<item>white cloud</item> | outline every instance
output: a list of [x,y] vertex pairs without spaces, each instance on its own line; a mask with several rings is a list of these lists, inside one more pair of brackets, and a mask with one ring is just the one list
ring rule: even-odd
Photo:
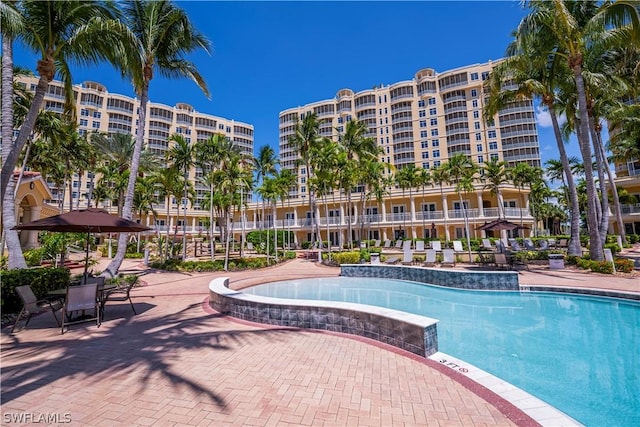
[[[536,109],[536,119],[538,127],[547,128],[552,128],[552,123],[550,114],[547,108],[539,104]],[[561,115],[558,120],[560,127],[566,120],[565,116]]]

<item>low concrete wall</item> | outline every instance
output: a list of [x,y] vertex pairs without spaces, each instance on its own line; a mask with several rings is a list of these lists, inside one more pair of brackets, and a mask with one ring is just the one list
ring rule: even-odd
[[345,264],[341,266],[341,275],[347,277],[365,277],[386,278],[419,282],[454,288],[481,290],[519,290],[518,273],[510,271],[465,271],[406,266],[391,265]]
[[302,300],[273,298],[252,295],[229,289],[229,278],[216,278],[209,283],[209,303],[212,308],[221,313],[253,322],[292,327],[318,329],[346,333],[374,339],[425,357],[429,356],[438,351],[437,320],[421,316],[389,309],[343,302]]

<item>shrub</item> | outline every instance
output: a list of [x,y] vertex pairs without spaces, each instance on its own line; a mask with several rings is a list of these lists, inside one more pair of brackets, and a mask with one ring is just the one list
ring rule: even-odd
[[620,252],[621,250],[620,246],[617,245],[617,243],[608,243],[604,245],[605,250],[607,248],[611,250],[612,254],[613,255],[614,255]]
[[605,261],[590,261],[590,267],[591,271],[599,273],[609,274],[613,274],[613,267],[612,263]]
[[629,273],[633,271],[634,269],[634,261],[630,259],[619,258],[614,260],[615,264],[616,271],[625,273]]
[[22,308],[22,303],[15,291],[16,286],[30,285],[34,293],[37,298],[43,298],[50,291],[56,289],[66,288],[70,281],[70,273],[68,269],[60,268],[37,268],[33,269],[17,269],[4,271],[0,272],[0,287],[2,295],[1,310],[6,313],[18,312]]
[[640,240],[640,236],[636,234],[631,234],[626,236],[630,244],[634,244],[638,242]]
[[359,263],[361,255],[359,251],[357,252],[338,252],[332,254],[332,261],[339,265],[344,264],[355,264]]

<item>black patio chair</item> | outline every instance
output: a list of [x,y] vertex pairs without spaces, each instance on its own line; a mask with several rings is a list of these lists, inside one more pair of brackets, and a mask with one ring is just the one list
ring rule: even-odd
[[129,301],[129,302],[134,313],[134,315],[137,315],[135,308],[130,296],[130,292],[133,287],[137,284],[139,280],[138,276],[133,275],[124,278],[124,283],[118,281],[118,284],[116,288],[106,291],[105,291],[102,299],[101,310],[101,314],[104,319],[104,310],[105,306],[108,301]]

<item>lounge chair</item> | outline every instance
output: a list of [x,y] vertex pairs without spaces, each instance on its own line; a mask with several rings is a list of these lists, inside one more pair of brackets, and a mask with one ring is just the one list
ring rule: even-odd
[[515,238],[512,238],[508,239],[509,244],[514,252],[517,252],[523,250],[523,249]]
[[430,242],[431,248],[438,252],[442,251],[442,248],[441,243],[439,240],[435,240]]
[[455,265],[455,254],[453,249],[445,249],[442,251],[443,259],[441,265],[442,266],[449,266],[454,267]]
[[246,248],[247,252],[256,252],[252,242],[247,242]]
[[413,264],[413,250],[410,248],[406,249],[404,249],[403,253],[403,257],[402,264],[405,265],[409,265]]
[[426,256],[425,260],[423,264],[424,266],[431,267],[435,266],[436,260],[436,251],[433,249],[427,249],[426,252]]
[[393,256],[388,258],[384,261],[385,263],[386,264],[396,264],[400,261],[398,257],[397,256]]
[[557,244],[557,242],[555,238],[549,238],[548,240],[548,244],[550,248],[555,248]]
[[421,240],[417,241],[416,240],[416,245],[415,250],[420,253],[425,251],[425,246],[424,244],[425,242]]
[[511,265],[508,261],[507,256],[505,253],[501,252],[495,254],[495,264],[497,268],[511,269]]
[[482,248],[488,250],[494,250],[495,248],[491,243],[490,239],[486,238],[483,238],[482,241]]
[[561,248],[565,249],[568,248],[568,239],[567,239],[564,238],[559,240],[557,246],[559,247],[557,248]]
[[374,247],[380,247],[381,243],[381,240],[377,239],[379,240],[375,240],[374,245]]
[[398,239],[395,244],[395,248],[397,249],[401,249],[403,244],[403,240],[402,239]]
[[391,247],[391,242],[390,240],[386,240],[385,239],[383,248],[387,248],[387,249]]
[[402,247],[403,251],[405,251],[409,249],[411,249],[412,241],[410,240],[405,240],[403,243]]
[[[100,326],[101,317],[100,312],[100,306],[98,298],[98,283],[85,284],[87,285],[71,286],[67,287],[67,293],[62,312],[61,333],[64,333],[65,324],[67,325],[95,320],[98,327]],[[87,311],[93,311],[94,315],[88,317],[84,315],[74,321],[72,318],[72,313],[77,312],[85,313]]]
[[547,241],[548,240],[543,239],[539,239],[541,240],[538,240],[539,249],[542,250],[547,250],[549,249],[549,245]]
[[459,252],[464,252],[463,246],[461,241],[456,240],[452,242],[453,244],[453,249],[456,253]]
[[522,240],[526,249],[527,250],[531,251],[536,250],[536,248],[533,242],[530,238],[526,238]]
[[25,325],[25,329],[28,324],[33,314],[36,314],[46,309],[50,309],[55,319],[58,326],[61,326],[55,313],[56,310],[60,308],[59,297],[55,297],[39,299],[36,297],[29,285],[15,287],[16,292],[23,303],[23,306],[17,317],[15,322],[11,330],[13,332],[17,324],[24,316],[28,316]]

